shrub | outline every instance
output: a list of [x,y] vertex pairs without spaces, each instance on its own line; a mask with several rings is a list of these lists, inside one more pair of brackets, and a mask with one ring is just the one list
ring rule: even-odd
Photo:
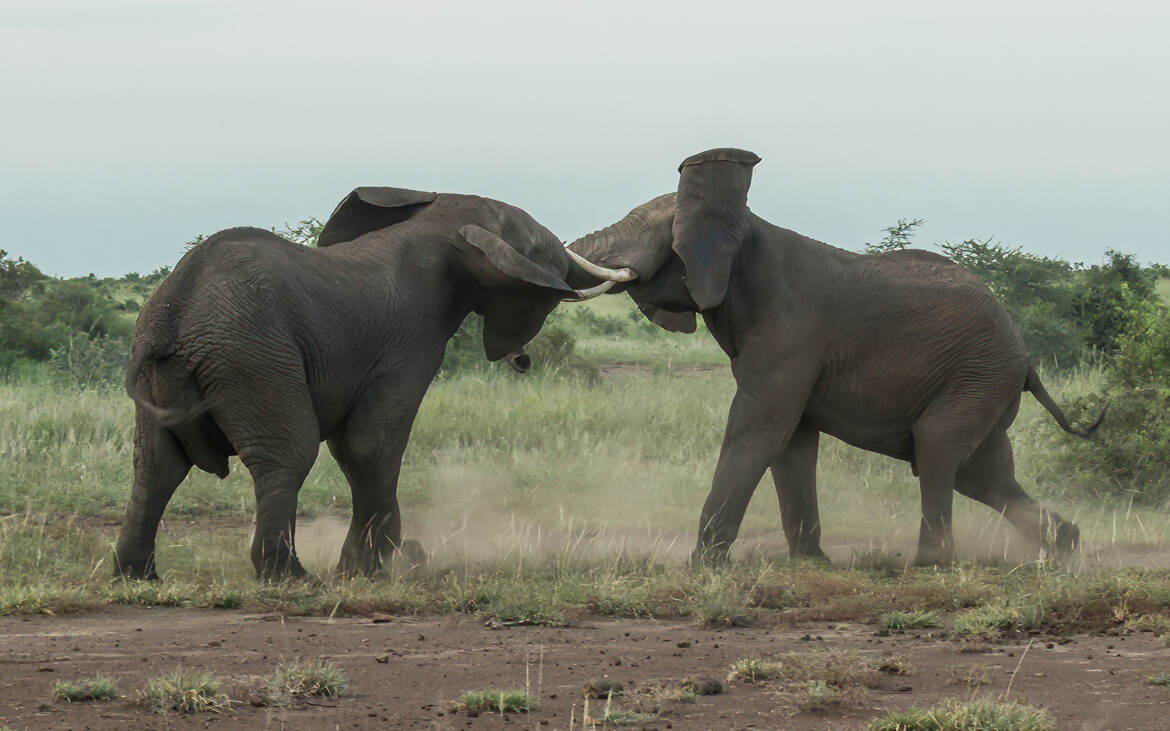
[[124,379],[130,356],[130,348],[123,340],[106,336],[91,339],[85,335],[75,334],[69,336],[61,347],[52,349],[49,362],[53,372],[66,384],[81,389],[120,384]]

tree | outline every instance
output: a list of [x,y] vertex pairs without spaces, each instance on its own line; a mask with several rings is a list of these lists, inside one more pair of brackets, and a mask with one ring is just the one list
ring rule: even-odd
[[916,228],[926,221],[923,219],[900,219],[892,226],[882,229],[886,235],[876,244],[866,242],[863,247],[866,254],[876,254],[905,249],[910,244]]

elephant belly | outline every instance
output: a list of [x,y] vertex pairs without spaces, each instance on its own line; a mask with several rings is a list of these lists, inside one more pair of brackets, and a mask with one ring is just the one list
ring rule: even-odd
[[807,406],[802,422],[853,446],[903,460],[911,460],[913,456],[912,420],[901,414],[855,401],[850,408],[844,408],[813,398]]

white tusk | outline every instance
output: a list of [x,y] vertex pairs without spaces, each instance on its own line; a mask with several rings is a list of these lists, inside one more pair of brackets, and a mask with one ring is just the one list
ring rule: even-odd
[[614,282],[628,282],[637,279],[637,274],[629,268],[613,269],[597,265],[577,254],[570,249],[566,248],[565,250],[572,260],[588,273],[603,280]]
[[571,302],[579,302],[594,298],[609,291],[617,282],[610,280],[590,288],[581,290],[574,290],[573,296],[562,297],[562,301]]

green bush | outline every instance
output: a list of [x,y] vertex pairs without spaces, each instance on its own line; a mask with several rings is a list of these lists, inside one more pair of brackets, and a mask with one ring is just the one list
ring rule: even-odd
[[124,340],[106,336],[91,339],[84,335],[74,334],[69,336],[62,346],[51,351],[49,362],[54,373],[66,384],[81,389],[120,385],[124,379],[130,356],[130,348]]
[[1094,439],[1072,445],[1074,467],[1097,486],[1096,494],[1128,493],[1141,503],[1164,503],[1170,500],[1170,308],[1161,302],[1135,293],[1126,286],[1120,307],[1126,314],[1126,327],[1117,338],[1117,353],[1108,363],[1109,383],[1105,392],[1084,397],[1071,404],[1070,411],[1076,417],[1087,420],[1109,402],[1106,420]]

